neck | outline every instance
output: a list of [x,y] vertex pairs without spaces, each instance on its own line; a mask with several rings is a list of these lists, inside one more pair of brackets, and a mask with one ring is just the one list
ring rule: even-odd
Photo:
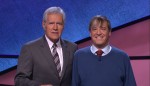
[[104,45],[98,45],[94,44],[95,47],[99,49],[102,49],[108,45],[110,43],[108,43]]

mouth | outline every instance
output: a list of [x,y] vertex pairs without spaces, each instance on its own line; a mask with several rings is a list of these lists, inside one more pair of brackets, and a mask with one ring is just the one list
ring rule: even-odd
[[58,34],[58,32],[50,32],[53,34]]
[[101,36],[96,36],[95,38],[99,40],[103,39],[103,37]]

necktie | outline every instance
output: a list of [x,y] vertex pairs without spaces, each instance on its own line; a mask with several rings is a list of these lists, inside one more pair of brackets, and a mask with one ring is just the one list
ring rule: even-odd
[[96,52],[97,56],[99,56],[100,57],[103,53],[104,52],[100,49],[97,51]]
[[53,47],[52,53],[54,62],[56,66],[57,70],[59,74],[59,77],[61,77],[61,68],[60,63],[59,56],[56,49],[57,45],[55,44],[53,44],[52,49]]

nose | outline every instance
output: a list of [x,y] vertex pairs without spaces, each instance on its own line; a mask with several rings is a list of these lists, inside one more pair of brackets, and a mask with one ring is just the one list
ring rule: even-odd
[[97,34],[101,34],[101,31],[99,27],[97,30]]
[[52,29],[57,30],[58,28],[58,26],[56,22],[54,25],[54,28]]

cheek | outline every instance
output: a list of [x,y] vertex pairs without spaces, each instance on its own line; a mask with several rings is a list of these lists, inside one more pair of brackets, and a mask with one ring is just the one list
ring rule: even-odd
[[111,32],[109,32],[109,38],[111,36]]
[[47,28],[45,28],[45,31],[48,33],[50,30]]
[[60,28],[59,31],[59,33],[62,33],[63,29],[64,28]]
[[108,39],[111,35],[111,33],[108,33],[107,35]]
[[47,25],[46,27],[47,31],[51,31],[53,28],[53,26],[51,25]]
[[95,32],[94,34],[94,32],[90,32],[90,36],[93,37],[94,37]]
[[47,28],[45,28],[45,34],[46,32],[49,36],[51,34],[51,30]]

